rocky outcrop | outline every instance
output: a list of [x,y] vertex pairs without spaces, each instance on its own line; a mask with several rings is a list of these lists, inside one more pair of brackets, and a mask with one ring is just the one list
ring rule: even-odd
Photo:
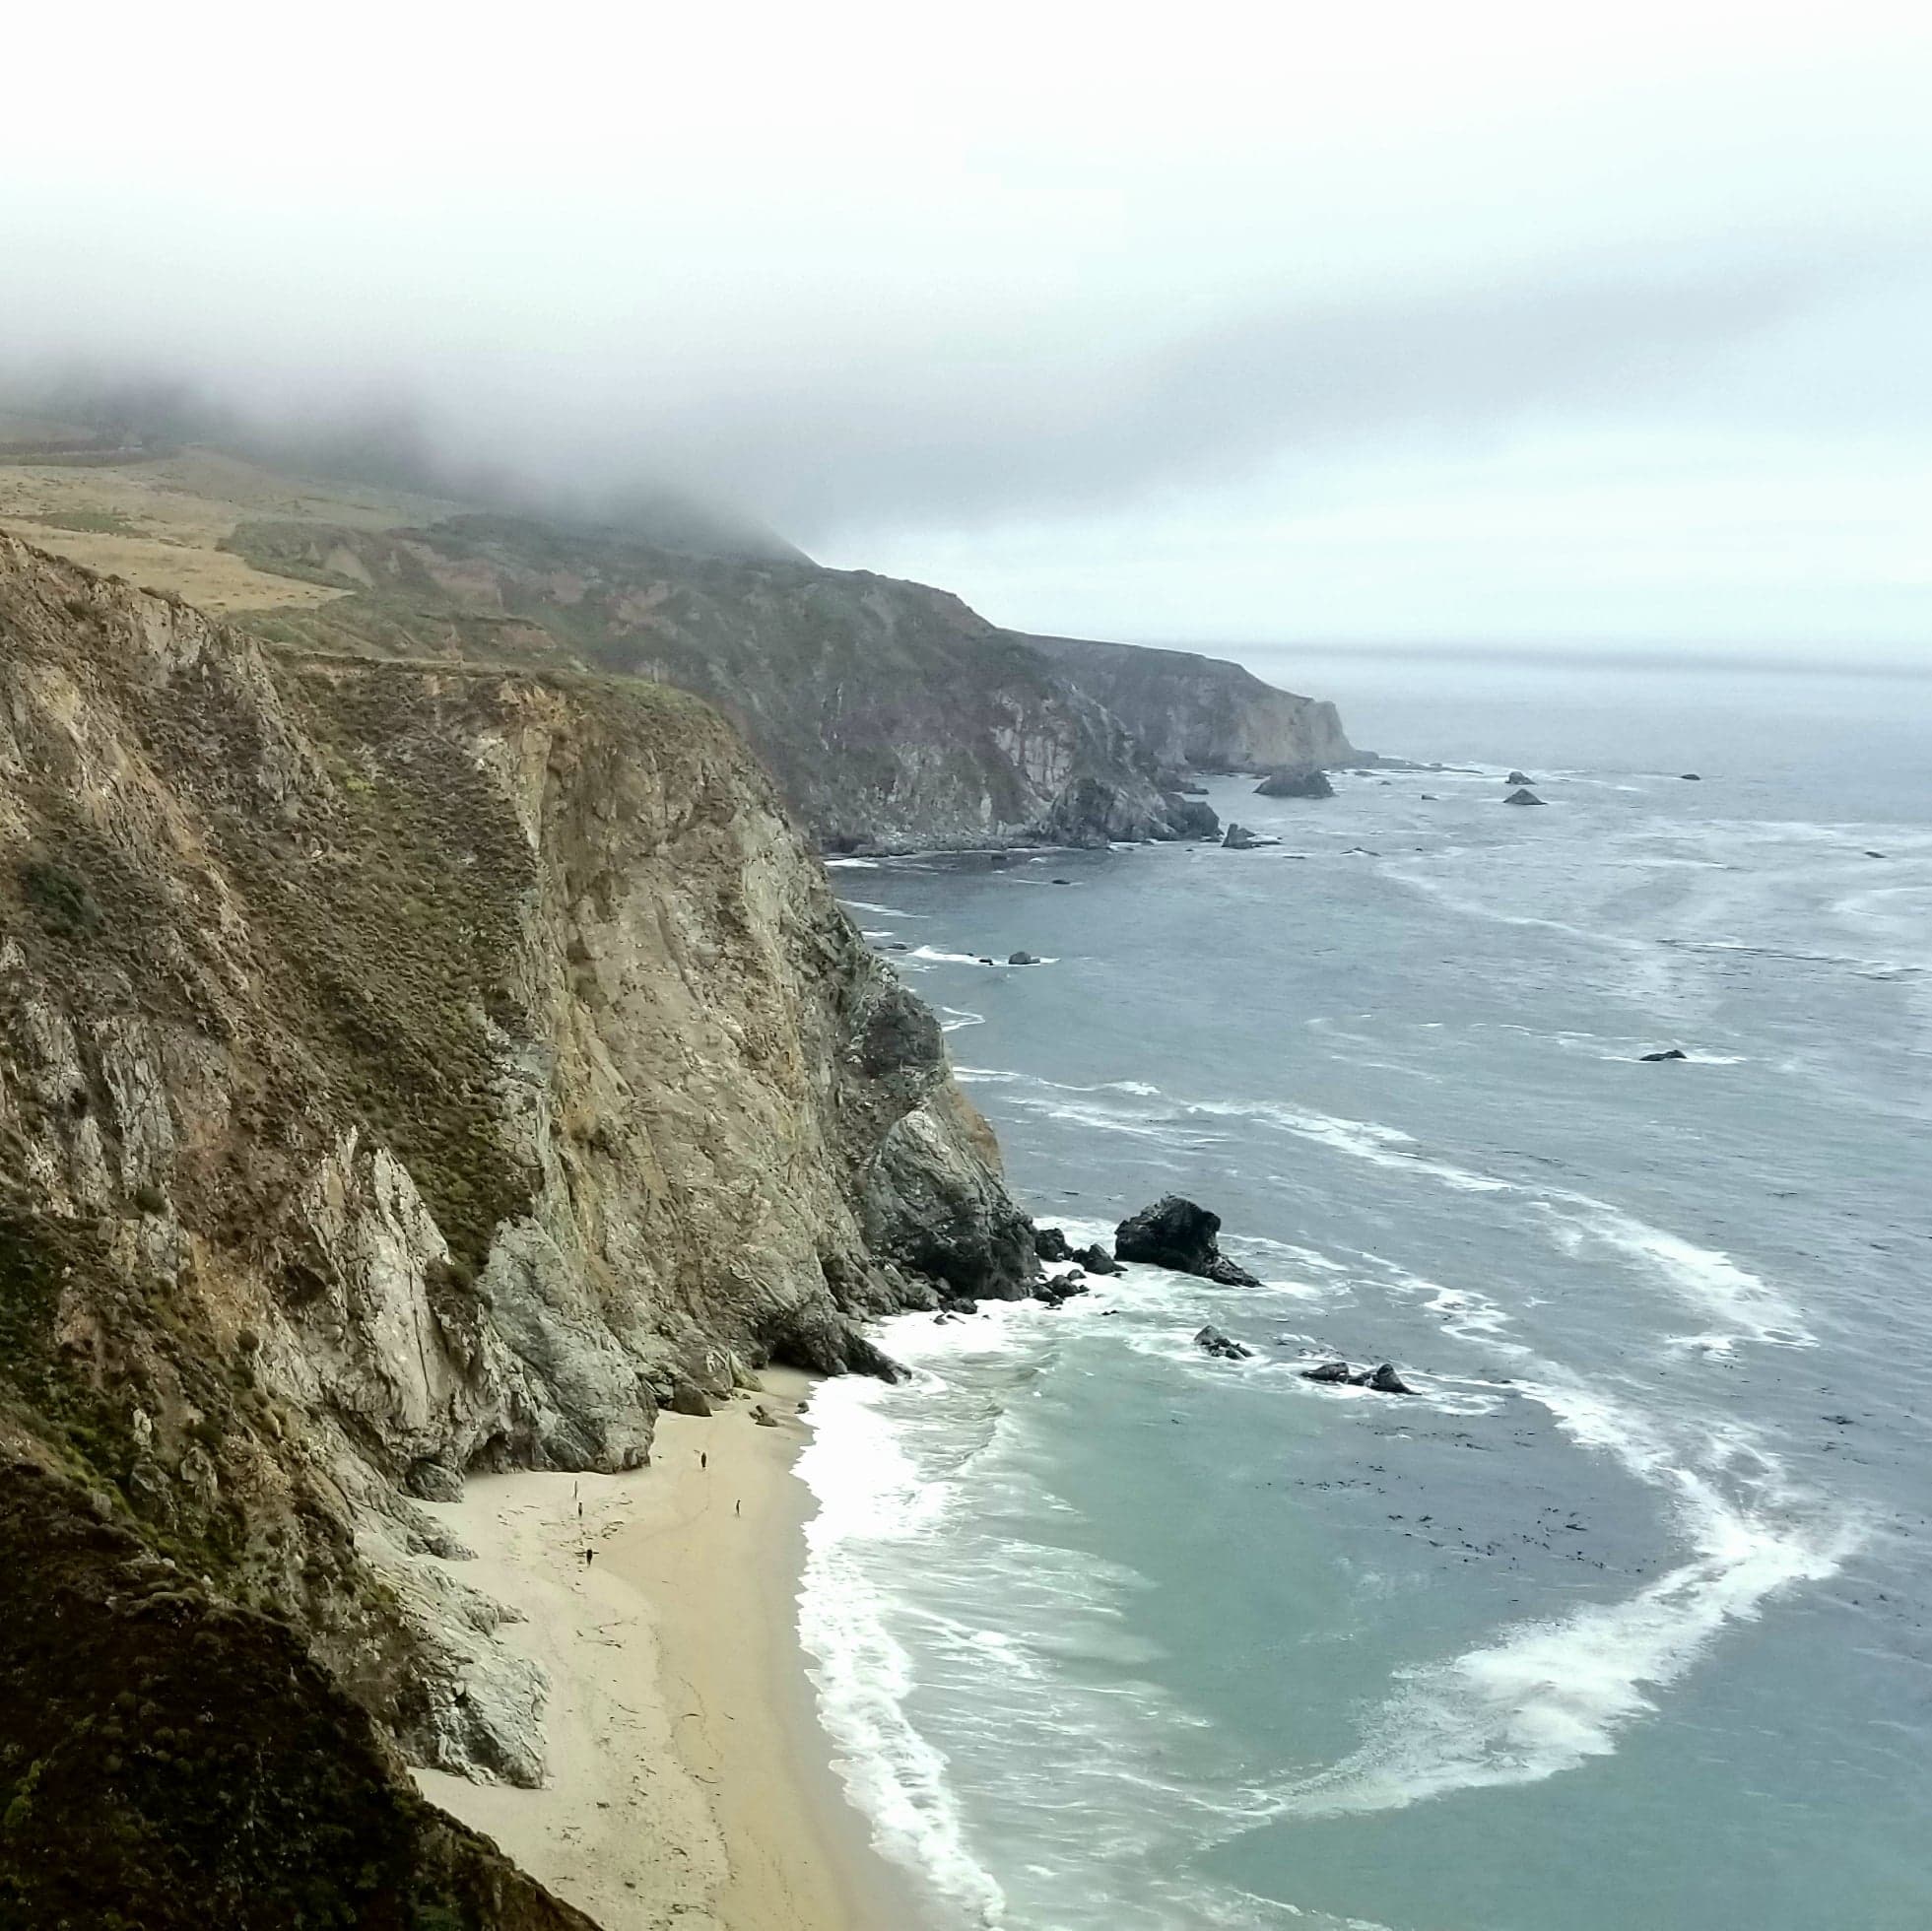
[[1640,1063],[1660,1063],[1686,1060],[1689,1056],[1682,1048],[1672,1047],[1644,1053],[1638,1056]]
[[1504,803],[1513,806],[1542,806],[1546,802],[1527,788],[1518,788],[1505,798]]
[[1349,743],[1334,705],[1274,688],[1236,664],[1185,652],[1061,637],[1033,636],[1027,639],[1124,724],[1158,761],[1167,766],[1208,770],[1254,770],[1338,766],[1357,764],[1362,756]]
[[1383,1363],[1371,1368],[1356,1369],[1345,1360],[1323,1362],[1313,1367],[1300,1370],[1301,1378],[1317,1383],[1354,1386],[1394,1395],[1413,1395],[1417,1391],[1404,1382],[1391,1364]]
[[464,1583],[450,1545],[415,1499],[455,1494],[472,1468],[628,1468],[646,1458],[660,1403],[727,1395],[750,1364],[889,1370],[858,1323],[951,1291],[1018,1296],[1035,1276],[1031,1226],[1003,1191],[991,1136],[952,1080],[939,1028],[852,928],[762,772],[718,714],[671,688],[557,674],[276,653],[175,602],[133,592],[0,537],[0,1447],[224,1602],[285,1618],[320,1668],[417,1761],[528,1783],[542,1774],[542,1680],[493,1641],[498,1610]]
[[418,530],[375,532],[304,523],[243,523],[229,541],[254,567],[329,585],[345,594],[315,610],[259,618],[262,633],[280,640],[393,656],[592,669],[665,682],[703,697],[729,715],[774,774],[789,805],[827,848],[968,846],[1031,840],[1080,845],[1198,834],[1202,807],[1162,793],[1160,759],[1101,702],[1023,638],[999,630],[946,592],[866,572],[828,570],[801,558],[706,556],[501,516],[465,516]]
[[1168,1195],[1118,1224],[1114,1251],[1119,1260],[1153,1264],[1231,1286],[1260,1286],[1259,1280],[1223,1255],[1218,1247],[1219,1216],[1180,1196]]
[[1258,833],[1236,822],[1231,822],[1221,842],[1224,848],[1232,850],[1246,850],[1281,844],[1279,836]]
[[1245,1345],[1230,1337],[1210,1323],[1198,1331],[1194,1337],[1195,1345],[1211,1357],[1231,1361],[1250,1359],[1254,1351]]
[[1323,770],[1315,768],[1292,767],[1275,771],[1254,788],[1257,795],[1273,798],[1325,799],[1335,797],[1334,787]]

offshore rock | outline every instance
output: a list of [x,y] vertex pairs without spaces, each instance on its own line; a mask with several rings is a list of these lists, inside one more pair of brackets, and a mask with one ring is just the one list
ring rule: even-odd
[[1252,1358],[1253,1351],[1243,1344],[1230,1337],[1211,1324],[1203,1327],[1194,1337],[1195,1344],[1212,1357],[1232,1361]]
[[1231,822],[1222,842],[1225,849],[1245,850],[1280,845],[1281,839],[1277,836],[1258,833],[1239,824]]
[[1681,1048],[1674,1047],[1640,1054],[1638,1063],[1658,1063],[1688,1060],[1688,1054]]
[[1117,1275],[1123,1271],[1115,1259],[1102,1244],[1095,1243],[1085,1249],[1074,1252],[1072,1258],[1084,1267],[1088,1272],[1104,1276]]
[[1220,1253],[1217,1236],[1221,1224],[1219,1217],[1182,1196],[1168,1195],[1119,1224],[1116,1230],[1115,1253],[1119,1260],[1149,1263],[1232,1286],[1260,1286],[1259,1280]]
[[1542,806],[1546,802],[1526,788],[1519,788],[1508,795],[1503,802],[1512,806]]
[[1063,1263],[1072,1259],[1073,1255],[1063,1230],[1057,1227],[1036,1227],[1033,1235],[1033,1247],[1038,1260],[1049,1263]]
[[1304,767],[1284,769],[1273,772],[1254,788],[1256,795],[1271,798],[1328,799],[1335,796],[1333,785],[1321,769]]

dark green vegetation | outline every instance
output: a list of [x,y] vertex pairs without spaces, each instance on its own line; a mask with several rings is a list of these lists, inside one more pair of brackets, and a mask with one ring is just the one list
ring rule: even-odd
[[11,1931],[285,1930],[382,1931],[587,1931],[589,1920],[551,1898],[479,1837],[435,1811],[408,1789],[368,1720],[307,1656],[290,1626],[222,1601],[92,1505],[84,1493],[26,1463],[0,1467],[0,1925]]

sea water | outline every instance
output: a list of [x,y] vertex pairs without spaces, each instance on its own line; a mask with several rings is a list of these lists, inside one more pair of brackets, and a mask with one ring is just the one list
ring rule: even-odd
[[[1232,1290],[1140,1266],[1057,1311],[1031,1302],[949,1323],[904,1316],[881,1337],[912,1378],[827,1385],[802,1471],[818,1497],[800,1621],[838,1768],[886,1852],[919,1875],[939,1927],[1384,1926],[1407,1931],[1912,1931],[1932,1924],[1932,683],[1890,678],[1337,662],[1295,671],[1340,700],[1359,741],[1456,768],[1338,777],[1334,801],[1268,801],[1221,780],[1211,802],[1283,843],[1243,854],[1203,846],[848,864],[834,874],[855,917],[941,1014],[963,1082],[999,1130],[1015,1192],[1081,1242],[1169,1190],[1221,1214],[1225,1247],[1265,1283]],[[1327,1355],[1398,1364],[1413,1398],[1308,1383],[1299,1370]],[[1207,1358],[1191,1339],[1210,1320],[1255,1351],[1239,1364]],[[1530,771],[1544,810],[1503,805],[1509,766]],[[1022,947],[1051,964],[983,966]]]

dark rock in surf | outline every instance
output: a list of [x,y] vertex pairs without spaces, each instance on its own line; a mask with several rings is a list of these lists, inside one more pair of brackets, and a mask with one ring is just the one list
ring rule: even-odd
[[1203,1327],[1194,1338],[1196,1345],[1211,1357],[1232,1361],[1251,1359],[1253,1351],[1210,1324]]
[[1101,1244],[1096,1243],[1083,1250],[1076,1251],[1073,1257],[1089,1272],[1104,1276],[1118,1275],[1123,1271],[1110,1253]]
[[1688,1059],[1688,1054],[1681,1048],[1674,1047],[1667,1049],[1646,1053],[1639,1056],[1639,1063],[1659,1063],[1673,1061],[1683,1061]]
[[1416,1391],[1403,1382],[1391,1364],[1383,1363],[1371,1370],[1350,1378],[1353,1384],[1379,1392],[1396,1395],[1413,1395]]
[[1180,1196],[1169,1195],[1118,1224],[1114,1248],[1117,1259],[1158,1265],[1229,1286],[1260,1286],[1259,1280],[1223,1255],[1218,1247],[1219,1216]]
[[1682,781],[1701,781],[1699,774],[1696,772],[1685,772],[1680,774]]
[[1332,784],[1325,773],[1317,767],[1280,769],[1273,772],[1255,787],[1255,795],[1271,798],[1328,799],[1336,796]]
[[1033,1234],[1034,1253],[1040,1261],[1050,1263],[1065,1263],[1074,1257],[1063,1231],[1059,1228],[1036,1226]]
[[1526,788],[1519,788],[1508,795],[1504,802],[1512,806],[1542,806],[1546,802]]
[[1354,1377],[1350,1365],[1346,1361],[1337,1360],[1323,1363],[1313,1367],[1300,1370],[1300,1377],[1316,1383],[1350,1383]]
[[1280,837],[1260,834],[1237,823],[1231,823],[1222,841],[1224,848],[1234,850],[1245,850],[1272,845],[1280,845]]
[[1023,966],[1042,963],[1037,956],[1023,950],[1010,954],[1006,963],[1014,966]]
[[1178,838],[1201,838],[1218,836],[1221,827],[1218,814],[1197,796],[1176,790],[1162,793],[1168,824],[1174,836]]
[[1507,775],[1504,781],[1507,785],[1518,786],[1528,786],[1535,781],[1527,773],[1513,768]]

